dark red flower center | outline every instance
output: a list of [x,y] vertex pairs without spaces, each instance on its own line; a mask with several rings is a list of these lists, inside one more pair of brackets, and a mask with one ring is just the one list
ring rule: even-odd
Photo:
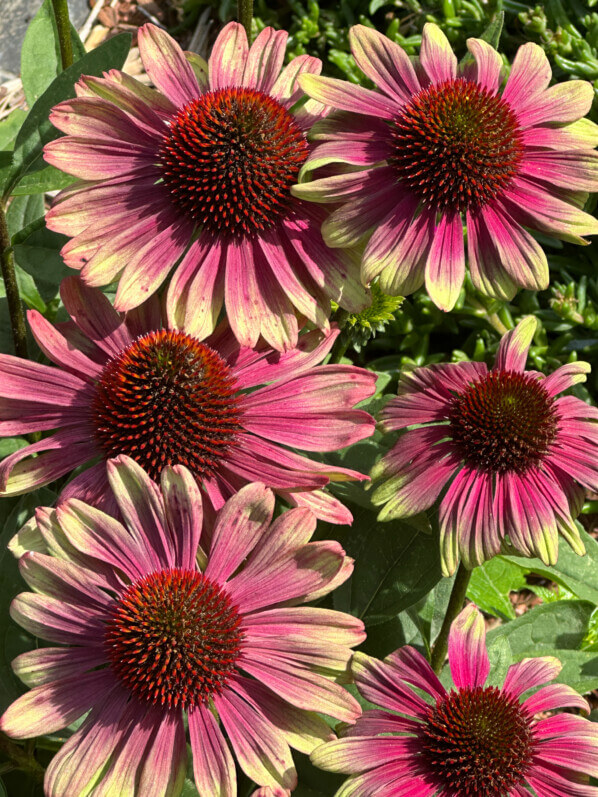
[[532,758],[534,746],[531,717],[516,700],[495,687],[477,688],[450,692],[430,709],[428,717],[422,728],[419,738],[426,773],[432,777],[444,794],[458,795],[462,797],[508,797],[512,789],[523,782]]
[[450,422],[451,437],[466,462],[473,467],[494,473],[516,472],[521,473],[540,463],[548,453],[558,431],[558,418],[553,399],[547,392],[538,378],[532,374],[514,371],[492,370],[452,399],[448,415]]
[[125,454],[134,459],[157,481],[164,466],[180,464],[190,469],[200,481],[215,472],[220,462],[241,433],[239,398],[235,379],[227,363],[210,347],[179,331],[159,330],[139,338],[120,354],[107,363],[98,382],[92,409],[92,419],[96,440],[107,458]]
[[179,706],[186,708],[207,702],[212,695],[220,693],[233,672],[241,647],[243,635],[239,628],[242,619],[226,592],[199,572],[175,568],[153,573],[132,584],[116,602],[104,637],[110,663],[121,682],[141,701],[172,708]]
[[247,88],[226,88],[204,94],[181,109],[173,119],[159,149],[159,160],[165,183],[176,206],[208,231],[243,236],[271,227],[288,210],[290,203],[290,188],[297,180],[298,172],[308,156],[308,147],[305,137],[291,114],[277,101],[262,92]]
[[440,211],[457,211],[474,210],[486,204],[506,189],[519,167],[523,150],[522,137],[518,122],[508,104],[479,85],[463,78],[459,78],[430,86],[417,93],[391,123],[391,135],[394,145],[394,155],[389,160],[400,181],[415,193],[427,207]]

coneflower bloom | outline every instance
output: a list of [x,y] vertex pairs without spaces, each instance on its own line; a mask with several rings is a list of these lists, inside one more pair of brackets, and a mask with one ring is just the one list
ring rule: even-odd
[[[502,688],[486,685],[490,669],[483,616],[471,604],[454,620],[449,637],[449,662],[454,688],[447,691],[423,656],[409,645],[394,652],[381,662],[358,651],[353,658],[352,667],[358,691],[369,701],[383,708],[366,710],[343,739],[323,744],[312,753],[312,761],[321,768],[353,775],[337,792],[335,797],[466,797],[595,797],[597,787],[585,785],[582,773],[598,777],[598,725],[573,713],[561,713],[538,719],[536,715],[565,707],[589,711],[588,703],[568,685],[546,684],[557,676],[562,666],[555,657],[527,658],[509,668]],[[542,687],[523,700],[522,695],[537,687]]]
[[237,797],[234,757],[247,775],[259,785],[292,790],[297,780],[289,745],[305,753],[335,735],[316,711],[351,723],[362,712],[357,702],[336,680],[345,677],[352,647],[364,639],[362,621],[344,613],[301,605],[330,591],[349,577],[353,565],[337,542],[310,542],[316,523],[315,515],[305,508],[291,509],[272,522],[275,495],[261,484],[246,485],[219,511],[208,548],[202,535],[201,495],[192,474],[180,465],[162,471],[161,489],[129,457],[118,457],[106,465],[123,523],[74,498],[54,510],[38,509],[37,524],[49,553],[27,552],[19,559],[21,574],[34,591],[18,595],[10,606],[13,619],[36,636],[56,645],[21,654],[12,664],[17,675],[33,689],[12,703],[0,720],[0,729],[15,739],[55,733],[88,712],[81,725],[56,754],[46,772],[44,793],[58,797],[94,793],[176,797],[184,786],[187,753],[184,713],[187,717],[196,786],[202,797]]
[[539,556],[546,564],[555,564],[558,556],[558,531],[562,534],[577,553],[584,554],[584,546],[573,519],[583,504],[584,489],[598,491],[598,410],[571,395],[557,398],[559,393],[584,380],[591,367],[585,361],[565,364],[546,377],[534,371],[525,372],[526,357],[538,322],[528,316],[502,338],[491,371],[483,363],[469,362],[433,365],[402,374],[397,397],[388,403],[380,416],[387,430],[401,430],[412,426],[374,468],[371,477],[385,480],[373,493],[373,502],[385,505],[379,514],[382,520],[413,515],[428,509],[442,493],[439,510],[441,557],[445,575],[453,572],[460,557],[468,569],[499,553],[505,539],[525,556]]
[[244,28],[233,21],[219,34],[207,64],[197,54],[185,54],[170,36],[150,23],[138,30],[141,60],[156,89],[150,89],[122,72],[112,70],[103,78],[83,77],[76,87],[77,98],[58,104],[49,116],[54,125],[68,135],[46,145],[45,160],[81,180],[61,193],[46,219],[49,227],[73,238],[61,251],[67,265],[79,269],[87,285],[100,286],[119,279],[115,305],[122,312],[137,306],[159,287],[178,262],[167,296],[169,322],[202,339],[212,332],[223,302],[233,331],[242,345],[255,346],[260,333],[272,347],[282,351],[297,345],[297,313],[326,331],[331,298],[350,311],[362,310],[370,301],[359,279],[359,257],[326,248],[320,230],[325,214],[311,204],[292,197],[289,191],[309,153],[305,133],[328,109],[306,98],[296,82],[299,74],[320,72],[322,62],[307,55],[296,57],[283,69],[287,32],[265,28],[249,49]]
[[544,50],[531,42],[519,48],[502,92],[502,58],[486,41],[468,39],[471,63],[460,67],[445,35],[437,25],[425,24],[419,58],[411,60],[401,47],[373,29],[357,24],[349,33],[354,59],[378,91],[330,78],[307,75],[298,81],[308,95],[341,111],[326,118],[312,133],[317,145],[304,170],[313,170],[326,164],[326,177],[294,187],[295,196],[320,202],[342,203],[323,225],[324,239],[332,248],[353,245],[371,233],[362,259],[362,279],[367,285],[378,275],[383,293],[406,295],[424,285],[436,305],[446,311],[453,308],[463,282],[465,266],[463,223],[467,228],[468,259],[473,284],[483,293],[509,300],[519,287],[542,289],[548,286],[547,257],[527,228],[572,242],[587,243],[581,236],[598,233],[598,220],[581,210],[588,192],[598,190],[598,155],[592,151],[598,142],[598,126],[582,118],[589,110],[594,96],[591,83],[575,80],[548,88],[552,73]]
[[339,332],[336,328],[326,336],[316,330],[301,336],[297,349],[282,354],[263,345],[255,349],[241,348],[225,322],[203,343],[185,331],[163,328],[157,296],[122,317],[98,289],[87,287],[78,276],[63,280],[60,294],[72,321],[54,326],[35,311],[29,311],[30,327],[41,349],[59,368],[0,354],[0,436],[53,430],[52,434],[6,457],[0,464],[0,492],[11,495],[28,492],[95,460],[95,464],[72,479],[62,497],[77,497],[100,506],[108,493],[104,460],[122,454],[132,457],[157,481],[164,466],[179,464],[189,468],[204,490],[209,504],[216,509],[245,482],[262,481],[290,503],[311,507],[318,517],[339,523],[351,522],[351,514],[338,500],[320,490],[331,480],[366,479],[361,473],[316,462],[289,449],[330,452],[373,434],[375,420],[367,413],[352,407],[375,392],[375,374],[348,365],[319,365]]

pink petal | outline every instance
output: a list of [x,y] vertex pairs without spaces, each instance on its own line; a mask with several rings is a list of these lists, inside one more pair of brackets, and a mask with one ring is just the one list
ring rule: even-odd
[[497,51],[488,43],[480,39],[471,38],[467,40],[467,47],[470,53],[474,56],[476,63],[476,71],[475,82],[493,94],[497,93],[501,80],[501,75],[503,67],[502,59]]
[[242,79],[242,85],[253,88],[268,94],[275,82],[283,65],[288,34],[284,31],[275,31],[272,27],[267,27],[260,32],[249,50]]
[[236,495],[229,499],[225,505],[219,512],[214,529],[209,561],[205,571],[206,576],[219,583],[226,581],[250,553],[260,538],[265,534],[271,521],[274,508],[274,494],[262,484],[257,483],[245,486]]
[[432,83],[439,83],[455,79],[457,72],[457,59],[445,35],[437,25],[432,23],[426,23],[423,29],[420,56],[421,63]]
[[182,254],[189,243],[189,226],[185,219],[175,226],[171,225],[168,217],[165,222],[159,223],[157,231],[153,239],[140,246],[136,254],[128,262],[120,278],[114,304],[118,310],[125,311],[137,306],[148,299],[160,286],[174,264]]
[[517,108],[517,114],[519,123],[523,128],[545,123],[562,123],[573,122],[584,116],[589,112],[593,99],[593,89],[591,83],[581,80],[576,80],[554,85],[547,89],[538,96],[533,96],[533,102],[529,101],[526,106]]
[[11,664],[13,671],[27,686],[32,687],[47,685],[57,681],[76,678],[81,674],[89,670],[95,670],[106,663],[106,657],[101,641],[97,647],[81,647],[41,648],[25,652],[16,657]]
[[230,740],[240,766],[249,777],[260,785],[281,786],[292,789],[296,786],[297,778],[290,751],[280,732],[266,719],[258,706],[254,703],[243,699],[233,691],[234,685],[213,700]]
[[459,213],[451,215],[446,214],[442,216],[440,223],[436,229],[428,256],[425,273],[426,289],[432,300],[438,307],[446,312],[452,310],[459,296],[465,274],[465,265],[462,220]]
[[[8,495],[18,495],[49,483],[79,466],[84,464],[98,454],[95,444],[90,442],[90,428],[82,425],[74,428],[67,427],[57,431],[52,435],[17,451],[0,461],[0,491]],[[35,457],[31,457],[35,453],[39,454]]]
[[494,370],[515,371],[524,372],[530,345],[537,328],[537,320],[532,316],[526,316],[515,328],[503,335],[498,348],[494,365]]
[[98,699],[105,698],[114,682],[114,676],[110,670],[102,671],[80,674],[77,680],[77,688],[73,689],[73,680],[69,678],[38,687],[23,695],[10,705],[0,720],[0,729],[16,740],[53,733],[69,725],[90,709]]
[[179,568],[194,569],[196,562],[196,556],[202,530],[202,523],[203,513],[201,495],[198,484],[192,474],[185,467],[177,466],[164,468],[161,474],[161,487],[167,524],[170,530],[174,549],[174,560]]
[[210,88],[215,90],[242,85],[244,69],[248,58],[248,45],[246,33],[242,25],[236,22],[230,22],[222,30],[214,43],[208,63]]
[[179,45],[163,30],[154,25],[147,23],[138,30],[138,43],[141,59],[147,73],[156,87],[178,107],[183,106],[199,96],[200,92],[195,75]]
[[192,243],[176,270],[168,287],[166,303],[169,326],[184,329],[186,333],[202,340],[213,332],[219,316],[224,298],[224,276],[225,264],[221,261],[222,247],[208,236],[201,236]]
[[502,99],[512,106],[516,113],[530,104],[534,102],[538,95],[548,87],[552,74],[548,59],[542,48],[532,43],[528,43],[519,47],[511,68],[508,80],[502,95]]
[[526,659],[509,667],[503,687],[503,691],[514,697],[519,697],[526,691],[556,678],[563,667],[555,657],[538,657],[530,659]]
[[49,322],[39,313],[35,310],[29,310],[27,314],[28,322],[36,341],[45,355],[55,363],[74,375],[88,377],[90,381],[97,380],[103,370],[100,365],[72,346],[53,324]]
[[69,315],[83,333],[106,353],[110,358],[119,354],[134,341],[123,319],[114,309],[107,297],[101,291],[88,287],[79,277],[69,276],[62,281],[60,290],[62,300]]
[[449,635],[449,660],[452,678],[457,689],[470,689],[484,686],[490,670],[490,664],[486,648],[486,637],[484,621],[480,611],[471,603],[461,612],[453,623]]
[[553,684],[543,687],[525,700],[523,707],[532,715],[542,712],[552,711],[558,709],[567,707],[576,708],[587,714],[589,710],[588,702],[570,687],[562,684]]
[[349,38],[353,55],[357,64],[365,75],[379,88],[399,104],[404,104],[421,89],[420,84],[410,60],[404,50],[381,33],[363,25],[354,25],[349,32]]
[[415,691],[405,686],[395,668],[385,663],[372,658],[358,651],[353,657],[352,670],[360,694],[372,703],[423,721],[428,715],[428,704]]
[[167,529],[163,500],[159,488],[136,462],[130,458],[123,455],[108,461],[107,466],[108,479],[119,506],[120,514],[135,541],[146,554],[149,561],[153,561],[156,569],[176,566],[173,541]]
[[401,108],[398,104],[379,93],[345,81],[333,78],[304,74],[299,79],[299,84],[304,92],[313,98],[326,105],[330,105],[338,109],[367,115],[389,120],[393,119]]
[[219,797],[237,797],[237,781],[233,758],[217,722],[209,709],[200,704],[189,711],[188,715],[190,740],[193,757],[193,765],[195,784],[200,793],[219,795]]

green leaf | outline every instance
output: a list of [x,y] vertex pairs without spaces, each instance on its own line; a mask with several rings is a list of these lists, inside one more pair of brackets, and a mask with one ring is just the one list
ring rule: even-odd
[[598,658],[595,652],[580,650],[587,632],[591,616],[595,607],[587,601],[563,601],[536,607],[515,620],[490,631],[487,636],[489,646],[498,636],[505,636],[510,646],[514,661],[541,656],[554,656],[561,661],[563,668],[556,681],[567,684],[582,694],[598,688]]
[[[27,102],[30,108],[49,86],[52,81],[62,70],[62,66],[58,33],[51,0],[45,0],[28,27],[25,36],[21,52],[21,77]],[[75,62],[82,58],[86,51],[74,27],[71,24],[71,38],[73,50],[73,58]]]
[[0,150],[12,150],[16,136],[28,113],[20,108],[15,108],[5,119],[0,122]]
[[515,619],[516,615],[509,597],[509,592],[518,590],[526,585],[525,577],[526,569],[508,561],[502,557],[495,557],[473,570],[467,593],[468,597],[482,610],[497,617]]
[[35,639],[14,623],[9,614],[9,606],[15,595],[27,588],[19,573],[17,562],[6,547],[12,537],[32,515],[37,506],[53,504],[57,495],[45,487],[36,492],[17,499],[0,499],[0,527],[2,531],[0,535],[0,583],[2,587],[0,594],[0,713],[24,691],[23,686],[13,673],[10,663],[18,654],[36,647]]
[[513,655],[507,638],[503,635],[497,637],[487,646],[487,650],[490,663],[490,671],[488,679],[488,685],[501,686],[504,682],[509,666],[513,663]]
[[28,445],[28,441],[22,437],[11,437],[0,439],[0,460],[12,453]]
[[63,172],[52,166],[48,165],[43,168],[37,170],[33,164],[32,171],[25,174],[13,190],[11,195],[18,196],[36,194],[42,194],[50,191],[54,191],[63,189],[75,182],[76,178]]
[[22,269],[33,277],[37,288],[45,302],[49,301],[58,294],[59,286],[63,278],[72,272],[65,264],[60,254],[60,250],[69,239],[64,236],[49,230],[45,226],[40,229],[35,229],[23,242],[13,245],[15,260]]
[[113,68],[119,68],[123,65],[129,51],[131,36],[127,34],[121,34],[106,41],[59,75],[54,80],[32,107],[16,138],[13,163],[7,178],[4,193],[8,193],[25,173],[38,161],[40,169],[43,165],[43,161],[39,161],[43,146],[60,135],[59,131],[51,124],[48,117],[52,107],[61,101],[75,96],[74,83],[83,75],[101,76],[104,71]]
[[29,196],[17,197],[12,200],[6,214],[8,228],[11,239],[26,226],[44,214],[44,203],[43,196],[39,195]]
[[598,606],[598,582],[596,574],[598,573],[598,542],[577,524],[583,542],[586,548],[586,556],[576,555],[571,548],[561,540],[559,547],[559,556],[557,564],[551,567],[545,565],[539,559],[510,556],[498,557],[525,569],[528,572],[532,572],[556,582],[565,587],[581,599],[590,601]]
[[194,783],[190,779],[186,779],[181,793],[180,797],[200,797],[200,796]]
[[499,44],[504,22],[504,11],[499,11],[484,31],[479,38],[491,45],[494,49],[498,50]]
[[362,619],[367,626],[385,622],[415,603],[428,593],[441,579],[439,548],[437,539],[401,521],[381,523],[376,520],[376,515],[366,509],[352,506],[354,521],[352,527],[339,535],[348,555],[355,559],[355,567],[351,579],[334,592],[335,608],[348,612]]

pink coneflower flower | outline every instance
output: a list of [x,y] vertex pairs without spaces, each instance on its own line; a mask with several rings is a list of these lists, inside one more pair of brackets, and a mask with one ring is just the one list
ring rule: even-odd
[[115,306],[122,311],[136,307],[158,288],[182,255],[166,297],[170,325],[182,328],[200,339],[211,333],[223,303],[233,331],[243,345],[254,347],[260,335],[274,348],[284,351],[297,345],[297,312],[325,331],[332,298],[350,311],[360,310],[370,302],[359,278],[358,258],[326,248],[320,230],[325,213],[289,193],[308,154],[305,132],[327,112],[323,105],[310,100],[297,107],[304,96],[297,83],[298,74],[320,72],[321,61],[306,55],[295,58],[282,70],[287,32],[265,28],[249,49],[243,26],[230,22],[218,36],[207,64],[196,54],[184,54],[176,42],[163,31],[149,23],[139,30],[140,57],[157,90],[152,90],[122,72],[112,70],[103,78],[83,77],[77,86],[77,98],[56,105],[49,119],[67,136],[46,145],[45,160],[82,180],[61,193],[46,219],[50,228],[73,237],[61,252],[68,266],[79,269],[87,285],[100,286],[119,278]]
[[184,718],[187,714],[196,786],[202,797],[237,797],[232,751],[241,768],[259,785],[292,790],[297,780],[289,745],[305,753],[334,736],[317,711],[352,723],[361,712],[359,705],[335,680],[345,676],[352,647],[364,639],[362,621],[337,611],[301,605],[326,594],[349,577],[353,565],[337,542],[309,542],[316,525],[315,515],[305,508],[291,509],[272,522],[275,495],[261,484],[246,485],[218,512],[209,549],[204,548],[201,495],[191,472],[180,466],[163,470],[160,489],[132,459],[122,456],[108,463],[109,478],[124,524],[74,498],[54,510],[38,509],[38,530],[53,555],[28,551],[19,559],[22,576],[35,591],[19,594],[10,606],[13,618],[36,636],[58,645],[23,653],[13,663],[14,670],[32,690],[15,701],[0,720],[0,729],[16,739],[54,733],[89,712],[82,724],[57,753],[46,772],[45,794],[62,797],[93,793],[167,797],[179,796],[185,779],[187,755]]
[[[358,690],[368,700],[384,710],[366,710],[343,739],[324,744],[311,753],[313,762],[321,768],[353,775],[337,793],[336,797],[515,797],[540,797],[595,797],[597,788],[583,784],[583,772],[598,778],[598,725],[571,713],[535,719],[535,715],[567,706],[589,712],[588,703],[569,686],[558,684],[540,686],[557,677],[562,664],[553,657],[526,659],[509,667],[503,687],[486,686],[490,666],[485,644],[484,619],[472,604],[463,610],[451,627],[449,639],[449,663],[455,688],[447,692],[425,658],[409,645],[394,652],[381,662],[359,652],[354,655],[352,667]],[[521,695],[538,686],[542,687],[521,702]]]
[[598,155],[592,150],[598,142],[598,127],[587,120],[579,121],[590,109],[594,90],[589,82],[575,80],[548,88],[552,73],[544,51],[532,42],[520,47],[501,93],[502,59],[486,41],[471,39],[466,43],[475,62],[460,67],[442,30],[431,22],[424,26],[420,56],[414,62],[399,46],[373,29],[357,24],[349,33],[354,60],[379,91],[325,77],[305,76],[298,81],[308,95],[343,112],[329,117],[313,131],[318,143],[305,169],[342,164],[342,173],[293,188],[294,195],[319,202],[343,203],[323,225],[324,238],[331,247],[354,245],[373,230],[362,260],[362,279],[366,285],[379,275],[383,293],[406,295],[424,285],[437,307],[452,310],[463,282],[465,266],[463,222],[467,229],[469,267],[474,286],[486,294],[509,300],[519,287],[542,289],[549,285],[546,255],[526,227],[576,243],[588,243],[581,236],[598,233],[598,220],[580,210],[586,197],[583,192],[598,190]]
[[72,321],[55,327],[34,310],[29,312],[30,327],[41,349],[61,369],[0,354],[0,436],[55,430],[49,436],[8,456],[0,464],[0,490],[9,496],[30,491],[96,459],[96,464],[75,477],[62,494],[100,505],[108,493],[104,460],[122,453],[135,459],[157,481],[164,466],[180,464],[189,468],[203,488],[209,503],[216,509],[245,482],[263,481],[289,503],[311,507],[318,517],[339,523],[351,522],[351,513],[337,500],[320,490],[331,480],[366,479],[361,473],[312,461],[286,447],[320,452],[338,449],[372,434],[375,420],[366,412],[352,408],[375,391],[375,374],[347,365],[318,365],[330,350],[338,329],[325,336],[317,330],[301,336],[297,350],[278,353],[263,345],[254,350],[240,346],[225,322],[203,343],[184,331],[163,328],[157,297],[122,317],[99,290],[87,287],[79,277],[69,277],[62,282],[61,297]]
[[452,574],[460,557],[468,569],[500,552],[505,539],[525,556],[539,556],[546,564],[555,564],[558,556],[558,531],[562,534],[577,553],[584,554],[584,546],[572,518],[581,510],[585,489],[598,491],[598,409],[572,396],[556,398],[557,394],[584,380],[591,367],[585,362],[568,363],[546,377],[534,371],[525,372],[526,357],[538,322],[528,316],[501,339],[493,369],[475,361],[418,368],[401,376],[397,398],[390,401],[380,415],[388,431],[418,425],[401,436],[387,455],[373,468],[372,477],[386,480],[373,492],[373,502],[382,505],[380,520],[413,515],[431,507],[444,489],[439,511],[441,556],[444,574]]

